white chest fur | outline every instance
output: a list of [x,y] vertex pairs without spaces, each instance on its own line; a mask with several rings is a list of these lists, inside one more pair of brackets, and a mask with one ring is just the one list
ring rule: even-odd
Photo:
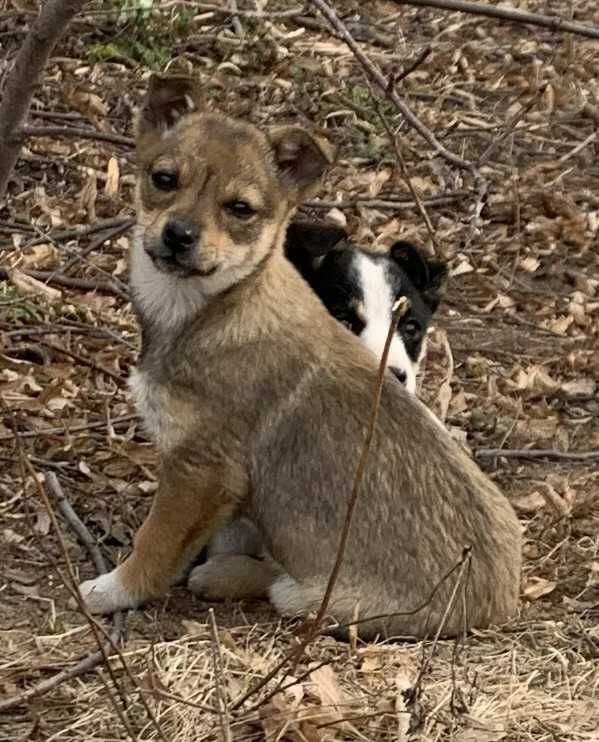
[[175,405],[173,400],[165,387],[154,382],[146,372],[134,368],[129,379],[129,388],[132,394],[137,411],[143,422],[148,433],[154,440],[162,452],[167,451],[179,442],[185,434],[179,417],[174,413]]

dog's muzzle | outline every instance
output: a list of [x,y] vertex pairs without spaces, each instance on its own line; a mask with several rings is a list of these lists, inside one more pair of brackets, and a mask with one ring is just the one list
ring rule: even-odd
[[178,219],[171,219],[165,225],[159,240],[146,250],[157,268],[166,273],[172,273],[182,277],[193,276],[211,276],[218,268],[214,265],[206,269],[197,268],[195,257],[196,248],[200,238],[200,229],[191,222]]

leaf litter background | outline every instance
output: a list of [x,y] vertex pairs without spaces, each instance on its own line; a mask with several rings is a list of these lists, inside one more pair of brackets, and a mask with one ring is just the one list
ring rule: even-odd
[[[55,535],[31,477],[20,472],[13,423],[38,473],[54,471],[73,505],[112,561],[127,551],[156,486],[156,455],[138,427],[126,391],[126,376],[134,360],[139,337],[126,295],[127,255],[131,238],[122,221],[132,216],[134,177],[132,118],[149,68],[200,72],[210,104],[259,123],[307,122],[323,129],[340,146],[340,159],[308,213],[345,224],[359,243],[383,248],[400,236],[434,248],[403,181],[396,175],[393,152],[372,103],[361,70],[343,43],[327,33],[323,20],[305,10],[299,17],[241,18],[244,36],[237,36],[227,15],[184,3],[166,3],[141,16],[130,5],[88,4],[55,51],[33,105],[29,125],[94,129],[108,140],[55,135],[27,140],[0,218],[0,390],[3,404],[0,426],[0,697],[9,697],[65,667],[96,646],[51,564],[64,565]],[[457,170],[431,153],[384,100],[381,107],[395,128],[413,184],[427,205],[440,255],[450,263],[451,278],[430,343],[421,393],[469,449],[553,449],[566,453],[599,448],[598,397],[599,333],[599,176],[596,133],[599,122],[599,45],[594,41],[459,14],[411,8],[390,2],[337,3],[351,31],[386,75],[399,72],[431,45],[430,57],[399,85],[398,91],[447,147],[480,165],[475,176]],[[597,461],[545,460],[482,455],[480,463],[516,506],[526,535],[521,614],[506,630],[476,632],[464,642],[346,645],[318,638],[293,673],[301,681],[268,699],[272,683],[230,717],[235,740],[575,740],[599,738],[599,473]],[[217,704],[207,606],[178,586],[166,599],[130,616],[124,651],[139,686],[133,685],[116,662],[131,725],[140,739],[159,738],[138,697],[143,691],[169,740],[221,740]],[[0,716],[0,740],[107,740],[128,738],[107,698],[107,669],[101,668]],[[297,641],[291,624],[280,622],[265,604],[215,605],[224,669],[224,693],[231,702],[274,666]],[[23,39],[32,4],[14,0],[0,12],[3,74]],[[599,24],[599,9],[590,1],[519,2],[518,8]],[[68,551],[82,578],[95,574],[88,556],[63,523]],[[275,1],[258,4],[270,12],[292,7]]]

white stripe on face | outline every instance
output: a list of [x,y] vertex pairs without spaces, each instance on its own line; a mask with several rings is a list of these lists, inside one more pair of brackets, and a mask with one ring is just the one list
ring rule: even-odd
[[[366,325],[359,336],[367,347],[376,355],[379,361],[382,356],[384,347],[392,316],[392,309],[395,299],[385,269],[384,261],[377,261],[362,253],[356,253],[354,260],[354,265],[362,292],[363,314],[362,318]],[[400,335],[396,332],[392,340],[387,361],[387,366],[403,371],[406,377],[405,386],[411,393],[415,393],[416,387],[416,369],[408,355]]]

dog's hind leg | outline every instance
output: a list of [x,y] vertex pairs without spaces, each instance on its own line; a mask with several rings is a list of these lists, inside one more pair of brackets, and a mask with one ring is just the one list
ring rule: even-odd
[[253,599],[266,598],[271,584],[285,571],[271,558],[265,555],[263,558],[239,554],[217,554],[205,563],[193,569],[189,577],[188,586],[191,592],[208,601]]
[[[327,581],[318,579],[298,581],[287,574],[281,574],[271,585],[269,591],[269,597],[276,610],[283,616],[305,616],[311,613],[316,613],[319,609],[326,590]],[[355,592],[338,584],[335,588],[327,612],[326,624],[330,626],[330,632],[339,637],[347,637],[347,628],[342,628],[359,618],[362,612],[360,602]]]

